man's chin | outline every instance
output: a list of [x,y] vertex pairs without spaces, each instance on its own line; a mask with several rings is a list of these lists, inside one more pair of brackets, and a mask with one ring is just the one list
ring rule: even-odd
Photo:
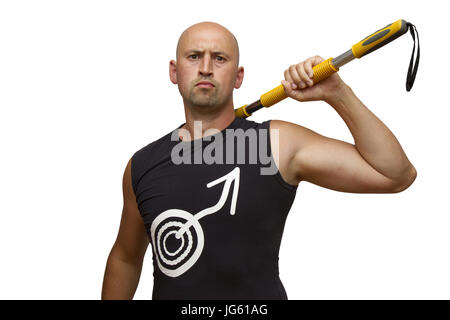
[[191,105],[197,108],[206,109],[214,109],[218,107],[219,106],[217,102],[217,101],[209,99],[193,99],[195,100],[191,100]]
[[199,103],[201,104],[192,104],[193,107],[200,110],[214,110],[220,107],[216,104],[203,104]]

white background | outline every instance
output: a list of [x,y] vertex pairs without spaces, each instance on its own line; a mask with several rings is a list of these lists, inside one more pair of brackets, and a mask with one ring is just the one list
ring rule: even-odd
[[[168,80],[169,59],[174,59],[177,40],[183,30],[196,22],[213,21],[226,26],[238,38],[245,73],[244,84],[234,95],[235,107],[257,100],[261,94],[279,85],[286,67],[316,54],[325,58],[337,56],[371,33],[401,18],[417,25],[422,52],[416,81],[411,92],[406,92],[404,84],[414,42],[409,32],[383,48],[341,68],[340,75],[362,101],[392,130],[419,173],[410,189],[398,194],[354,194],[338,192],[302,182],[287,220],[280,251],[280,276],[290,299],[450,299],[450,293],[448,136],[449,110],[447,80],[448,28],[444,20],[448,17],[443,1],[222,1],[1,1],[0,6],[0,142],[0,299],[99,299],[107,257],[117,235],[122,209],[122,177],[127,161],[135,151],[184,123],[184,111],[178,88]],[[269,109],[258,111],[251,119],[259,122],[269,119],[282,119],[300,124],[327,136],[353,143],[353,138],[339,115],[325,102],[302,103],[288,99]],[[151,299],[153,265],[149,246],[135,299]]]

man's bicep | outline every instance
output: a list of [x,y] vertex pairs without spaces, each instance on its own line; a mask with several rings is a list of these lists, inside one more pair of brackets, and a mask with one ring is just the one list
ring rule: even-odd
[[300,146],[293,157],[292,164],[299,180],[307,181],[326,188],[338,191],[356,193],[386,193],[395,192],[397,187],[394,182],[374,169],[361,155],[358,151],[355,145],[339,140],[320,135],[311,130],[303,128],[303,137],[304,141],[300,142]]
[[119,230],[117,238],[114,247],[115,252],[122,259],[129,262],[139,262],[144,257],[149,241],[142,218],[141,218],[132,186],[131,173],[131,158],[126,167],[123,177],[122,190],[123,188],[123,207]]

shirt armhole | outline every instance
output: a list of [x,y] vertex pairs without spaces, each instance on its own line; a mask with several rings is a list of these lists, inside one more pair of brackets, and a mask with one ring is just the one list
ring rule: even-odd
[[273,156],[271,143],[270,138],[270,124],[271,120],[266,120],[263,124],[263,128],[267,128],[268,132],[267,138],[268,140],[268,149],[270,153],[271,160],[275,166],[276,166],[277,170],[276,174],[272,175],[277,179],[281,186],[288,190],[289,191],[294,192],[298,189],[298,185],[293,185],[284,180],[284,179],[281,175],[278,167]]
[[135,157],[137,152],[135,153],[134,153],[131,159],[130,169],[131,171],[131,180],[133,191],[136,198],[137,182],[136,172],[135,163]]

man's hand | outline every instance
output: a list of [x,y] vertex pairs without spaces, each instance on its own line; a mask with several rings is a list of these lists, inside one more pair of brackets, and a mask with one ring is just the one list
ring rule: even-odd
[[334,74],[318,83],[313,84],[313,67],[325,60],[319,56],[313,56],[302,62],[295,65],[291,65],[284,73],[285,80],[281,81],[287,96],[302,102],[307,101],[315,101],[320,100],[328,102],[333,100],[340,95],[341,91],[347,86],[336,72]]

